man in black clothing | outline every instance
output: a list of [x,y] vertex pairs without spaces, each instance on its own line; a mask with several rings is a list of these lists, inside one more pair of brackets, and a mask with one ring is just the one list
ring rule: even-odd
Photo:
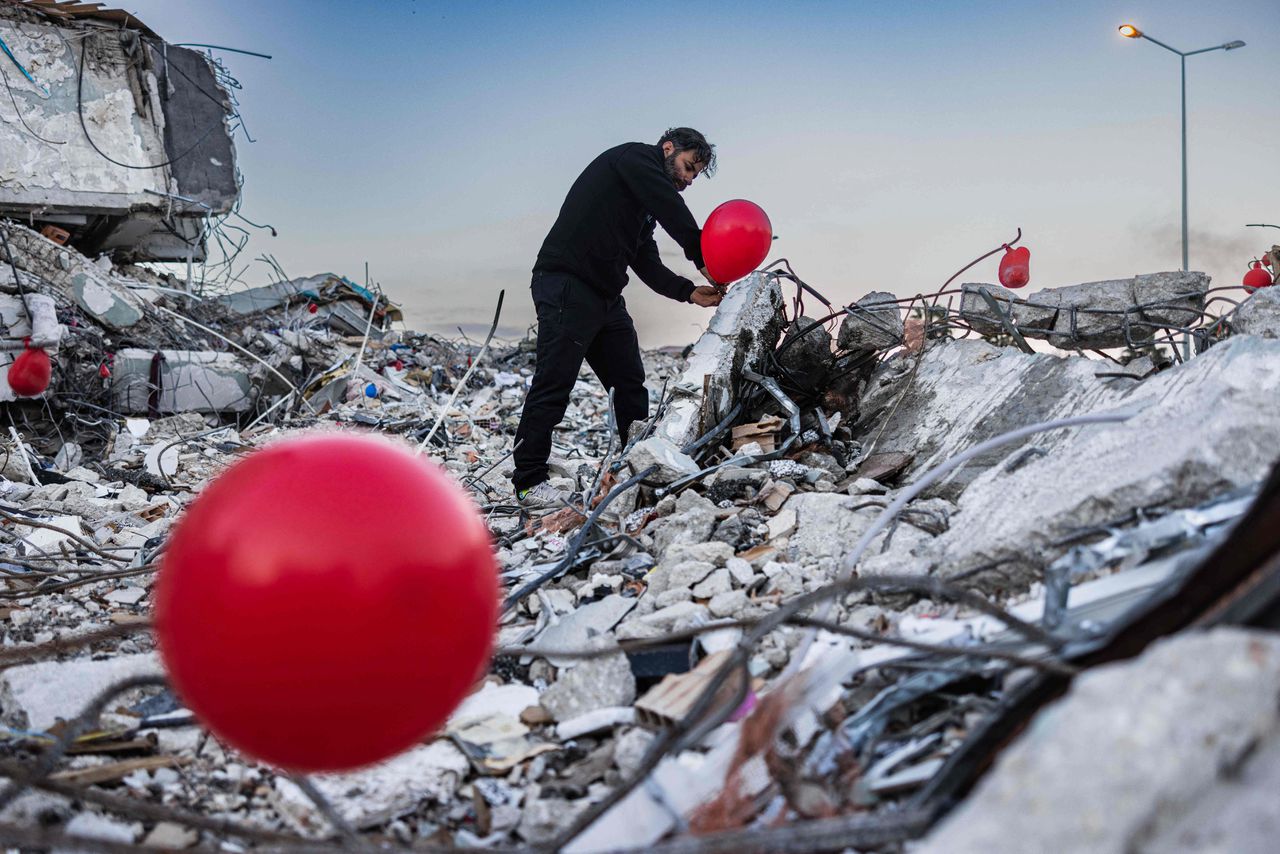
[[[531,511],[561,507],[570,494],[552,487],[547,479],[552,430],[562,419],[584,358],[607,390],[612,390],[619,437],[624,444],[632,424],[647,419],[649,402],[636,332],[622,295],[629,266],[649,288],[669,298],[706,307],[718,306],[723,290],[706,273],[700,246],[701,231],[679,194],[700,174],[714,172],[716,152],[701,133],[689,128],[672,128],[655,145],[628,143],[609,149],[592,161],[574,182],[535,262],[531,287],[538,318],[536,369],[517,432],[512,481],[520,504]],[[711,284],[700,286],[668,269],[660,259],[654,236],[655,223],[662,226]]]

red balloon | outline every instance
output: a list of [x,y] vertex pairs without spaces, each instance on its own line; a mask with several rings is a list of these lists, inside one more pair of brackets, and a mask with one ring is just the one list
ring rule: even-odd
[[1251,267],[1246,273],[1243,278],[1243,287],[1250,288],[1268,287],[1273,284],[1272,275],[1257,261],[1251,262]]
[[1000,262],[998,275],[1002,285],[1008,288],[1019,288],[1025,286],[1029,281],[1029,261],[1030,253],[1027,247],[1012,248],[1005,246],[1005,253]]
[[7,380],[10,387],[17,396],[30,397],[42,394],[49,386],[52,370],[50,358],[43,349],[27,347],[9,366]]
[[436,730],[472,688],[489,661],[497,615],[497,568],[485,524],[463,491],[438,466],[389,441],[367,436],[320,435],[281,441],[234,464],[199,495],[177,525],[162,560],[155,592],[155,620],[160,652],[177,695],[212,732],[246,754],[293,771],[336,771],[376,762],[408,748]]
[[739,280],[753,271],[763,262],[771,247],[772,235],[771,223],[763,209],[749,201],[738,199],[720,204],[708,217],[701,234],[701,247],[706,268],[712,278],[719,283],[729,283]]

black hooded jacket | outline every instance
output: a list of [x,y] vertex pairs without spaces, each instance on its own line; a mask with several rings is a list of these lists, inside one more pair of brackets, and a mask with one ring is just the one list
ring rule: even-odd
[[609,298],[617,297],[627,283],[628,266],[653,290],[672,299],[687,302],[696,285],[672,271],[661,262],[654,236],[655,220],[681,246],[687,258],[700,268],[704,266],[700,246],[701,230],[665,171],[661,146],[629,142],[606,151],[593,160],[572,185],[558,215],[537,256],[533,270],[573,274]]

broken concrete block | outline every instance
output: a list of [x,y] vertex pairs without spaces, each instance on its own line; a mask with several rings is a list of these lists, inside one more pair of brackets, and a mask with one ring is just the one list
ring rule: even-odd
[[852,495],[865,494],[883,494],[888,490],[882,484],[872,478],[862,477],[854,479],[848,488],[848,494]]
[[688,560],[701,561],[717,566],[723,566],[734,554],[733,549],[724,543],[713,541],[704,542],[680,543],[676,544],[663,555],[664,562],[675,562]]
[[717,569],[704,579],[692,587],[691,591],[694,598],[703,599],[708,599],[720,593],[728,592],[731,588],[730,575],[727,569]]
[[1138,849],[1143,854],[1202,854],[1210,851],[1231,852],[1235,854],[1271,854],[1280,835],[1280,815],[1275,808],[1275,793],[1280,791],[1280,734],[1273,730],[1240,767],[1214,781],[1213,785],[1177,816],[1161,822]]
[[173,822],[159,822],[147,835],[143,841],[143,845],[161,849],[178,850],[194,846],[199,840],[199,833],[194,830]]
[[795,530],[797,523],[797,513],[795,509],[790,507],[784,507],[768,520],[766,524],[768,529],[767,535],[769,540],[773,540],[787,536]]
[[687,359],[685,369],[672,389],[674,395],[665,413],[655,425],[654,434],[682,447],[698,437],[702,430],[714,425],[731,405],[732,384],[744,368],[759,369],[765,354],[773,350],[782,326],[782,296],[780,287],[774,278],[760,273],[754,273],[731,286],[717,309],[707,329],[694,345]]
[[708,604],[708,608],[712,616],[719,618],[730,618],[737,617],[740,613],[749,603],[749,598],[744,590],[739,589],[721,592],[712,597]]
[[991,466],[976,477],[956,501],[965,524],[953,526],[927,545],[927,555],[944,575],[958,574],[986,562],[1003,561],[1001,585],[1038,582],[1043,568],[1066,549],[1056,544],[1067,532],[1107,523],[1141,508],[1159,507],[1174,509],[1196,505],[1229,490],[1258,482],[1280,455],[1280,370],[1259,370],[1261,365],[1280,365],[1280,340],[1236,335],[1193,359],[1120,392],[1082,394],[1065,416],[1125,408],[1137,413],[1125,423],[1082,426],[1041,435],[1034,443],[1037,453],[1010,453],[1003,464]]
[[795,491],[795,487],[790,483],[783,481],[776,481],[763,490],[758,497],[763,505],[771,512],[777,512]]
[[779,345],[779,363],[787,370],[799,377],[806,377],[823,368],[831,358],[831,336],[822,325],[815,325],[815,319],[802,316],[794,321],[786,331]]
[[[531,646],[537,648],[566,650],[585,648],[593,638],[604,635],[635,607],[637,599],[614,594],[607,596],[599,601],[579,607],[548,626]],[[547,659],[558,668],[568,669],[576,666],[583,659],[563,658],[548,654]]]
[[[428,745],[419,746],[396,756],[389,761],[350,773],[312,775],[311,781],[334,807],[341,817],[358,829],[383,824],[418,807],[425,799],[444,803],[452,798],[469,766],[466,756],[448,740],[440,739]],[[279,776],[276,781],[281,807],[297,819],[321,821],[314,803],[290,780]]]
[[555,838],[558,833],[573,822],[589,805],[589,801],[584,798],[572,801],[556,798],[537,799],[529,796],[523,808],[517,832],[526,843],[535,844],[547,842]]
[[125,329],[134,326],[143,316],[140,299],[124,288],[107,281],[104,277],[81,270],[70,277],[71,295],[82,309],[101,324],[115,330]]
[[246,412],[255,405],[256,394],[248,372],[236,355],[209,351],[155,351],[127,348],[116,353],[112,381],[112,399],[116,410],[132,414],[145,414],[153,407],[160,412]]
[[[600,708],[629,705],[635,700],[636,692],[635,678],[625,655],[620,652],[615,655],[583,660],[571,670],[561,670],[557,679],[541,696],[540,703],[557,722],[564,722]],[[592,644],[593,647],[600,648],[599,644]]]
[[984,291],[996,299],[1003,314],[1013,313],[1013,324],[1024,337],[1047,339],[1053,346],[1065,349],[1099,349],[1120,347],[1151,340],[1159,327],[1184,327],[1199,321],[1210,281],[1206,274],[1198,272],[1163,272],[1136,276],[1131,279],[1109,280],[1041,290],[1025,297],[1013,297],[1011,292],[994,285],[968,284],[962,286],[961,316],[981,334],[1002,334],[1005,328],[982,295]]
[[621,733],[615,742],[614,761],[623,777],[628,779],[639,766],[654,738],[654,734],[636,726]]
[[[691,588],[713,573],[715,567],[714,563],[692,560],[686,560],[676,564],[666,571],[666,588]],[[652,575],[658,575],[658,569]]]
[[742,558],[736,557],[732,557],[726,562],[726,566],[734,582],[740,586],[746,586],[752,583],[755,576],[755,572],[750,563]]
[[1057,313],[1057,298],[1052,294],[1053,289],[1046,289],[1024,297],[996,284],[962,284],[960,316],[981,335],[997,335],[1005,333],[1005,328],[984,297],[984,292],[996,301],[1001,313],[1007,317],[1024,337],[1046,338],[1052,330]]
[[1280,287],[1273,286],[1259,289],[1236,308],[1232,314],[1229,323],[1234,334],[1257,335],[1266,338],[1280,338]]
[[652,436],[634,445],[629,453],[628,460],[633,473],[637,473],[651,466],[657,466],[656,470],[645,479],[649,482],[659,484],[668,484],[699,471],[699,465],[690,457],[680,452],[679,448],[671,442],[658,436]]
[[789,511],[795,514],[795,528],[789,539],[787,550],[790,558],[802,563],[822,557],[839,557],[852,546],[871,524],[879,508],[864,508],[854,511],[851,507],[865,502],[840,493],[803,493],[792,496],[781,513]]
[[670,631],[676,623],[704,616],[708,613],[706,607],[693,602],[689,601],[668,606],[645,616],[622,623],[626,626],[633,622],[637,622],[643,625],[662,632]]
[[1099,667],[1078,677],[1066,697],[1044,710],[1013,745],[1004,751],[971,796],[929,836],[919,850],[923,854],[961,854],[1002,850],[1013,839],[1021,852],[1089,852],[1095,854],[1170,850],[1148,844],[1225,781],[1262,739],[1280,737],[1280,639],[1273,633],[1222,628],[1160,640],[1135,660]]
[[904,324],[901,309],[897,302],[898,297],[892,293],[872,291],[861,298],[851,307],[841,324],[836,344],[840,350],[859,350],[874,351],[898,345],[903,340]]
[[515,684],[497,686],[486,683],[482,688],[465,699],[449,718],[448,725],[452,727],[469,720],[499,714],[517,718],[526,708],[539,704],[538,692],[530,686]]
[[78,716],[89,703],[112,684],[125,678],[162,673],[158,657],[153,653],[142,653],[98,661],[85,659],[62,662],[49,661],[13,667],[0,673],[0,705],[7,721],[20,728],[45,732],[60,719],[68,721]]
[[[135,822],[126,824],[114,818],[90,811],[77,813],[66,825],[64,830],[67,834],[92,838],[108,843],[124,843],[132,846],[142,830],[142,824]],[[57,849],[68,854],[73,854],[73,849]]]
[[714,510],[694,508],[659,520],[650,527],[652,533],[655,553],[664,554],[675,545],[693,545],[707,542],[714,530],[717,521]]
[[655,609],[660,609],[681,602],[689,601],[693,598],[693,594],[690,588],[679,587],[666,590],[658,594],[653,598],[653,602]]
[[[1046,354],[1024,354],[1015,349],[995,347],[983,341],[959,340],[926,350],[914,374],[895,373],[891,364],[878,369],[858,406],[864,416],[854,431],[854,440],[867,441],[876,438],[875,460],[884,460],[882,452],[894,452],[892,468],[903,468],[901,482],[910,483],[921,473],[968,448],[1016,427],[1118,405],[1123,390],[1096,378],[1098,363],[1090,359],[1058,357]],[[981,472],[1017,451],[1021,445],[1014,443],[974,459],[933,489],[935,493],[953,499]],[[869,459],[855,474],[887,482],[891,476]]]
[[1135,276],[1132,280],[1089,283],[1059,289],[1058,313],[1049,342],[1054,346],[1065,349],[1119,347],[1151,339],[1160,326],[1184,327],[1199,320],[1210,278],[1202,273],[1171,272]]

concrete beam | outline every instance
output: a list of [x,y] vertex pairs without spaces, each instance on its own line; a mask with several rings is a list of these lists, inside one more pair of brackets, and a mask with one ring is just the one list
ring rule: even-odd
[[716,311],[707,329],[694,345],[686,361],[685,369],[672,390],[674,396],[653,433],[679,447],[695,439],[726,414],[731,404],[732,385],[744,368],[758,370],[766,353],[774,350],[783,326],[781,289],[775,278],[759,273],[754,273],[732,286]]

